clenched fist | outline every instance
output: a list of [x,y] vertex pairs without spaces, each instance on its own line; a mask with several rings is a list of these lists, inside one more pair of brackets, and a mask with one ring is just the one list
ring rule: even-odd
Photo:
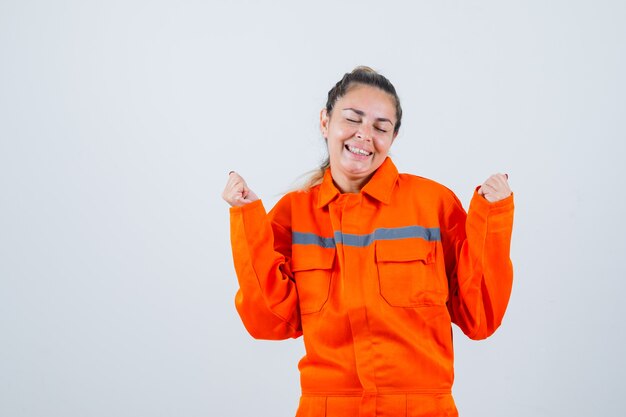
[[477,192],[490,202],[496,202],[504,199],[510,196],[512,193],[508,183],[508,174],[494,174],[487,179],[481,186]]
[[259,199],[257,195],[248,187],[244,179],[240,175],[233,171],[231,171],[225,188],[222,194],[222,198],[231,206],[243,206]]

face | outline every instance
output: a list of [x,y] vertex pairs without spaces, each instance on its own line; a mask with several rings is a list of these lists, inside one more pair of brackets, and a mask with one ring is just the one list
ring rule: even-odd
[[394,128],[396,121],[395,103],[393,97],[382,90],[375,87],[364,85],[356,85],[349,89],[348,93],[337,100],[331,114],[327,114],[326,109],[321,110],[321,131],[327,142],[332,176],[335,182],[343,192],[354,192],[359,190],[384,161],[395,138]]

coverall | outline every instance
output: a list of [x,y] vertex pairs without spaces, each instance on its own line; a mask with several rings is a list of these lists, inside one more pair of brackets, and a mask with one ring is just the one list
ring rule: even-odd
[[302,394],[296,417],[458,416],[451,394],[453,379],[453,349],[451,323],[455,323],[472,339],[486,338],[500,326],[510,296],[513,272],[509,254],[514,209],[513,196],[491,204],[475,191],[467,215],[454,193],[432,180],[399,172],[388,157],[359,193],[339,193],[328,169],[320,185],[286,194],[267,215],[260,199],[245,206],[230,208],[232,249],[239,286],[235,301],[238,312],[248,332],[255,338],[276,340],[303,336],[306,352],[299,364]]

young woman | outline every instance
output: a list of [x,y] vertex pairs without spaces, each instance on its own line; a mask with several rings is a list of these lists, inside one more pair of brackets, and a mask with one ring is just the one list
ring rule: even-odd
[[300,361],[302,395],[296,417],[458,416],[451,394],[453,379],[453,353],[451,323],[455,323],[472,339],[486,338],[500,326],[510,296],[513,274],[509,254],[513,217],[513,197],[505,174],[494,174],[475,190],[467,215],[454,193],[434,181],[407,174],[400,174],[387,154],[400,128],[402,112],[396,89],[386,78],[366,67],[359,67],[344,76],[329,92],[326,107],[321,111],[320,126],[328,147],[328,159],[306,189],[287,193],[268,214],[241,176],[231,171],[223,196],[231,206],[231,238],[234,261],[240,287],[235,304],[245,326],[253,338],[282,339],[303,336],[307,355]]

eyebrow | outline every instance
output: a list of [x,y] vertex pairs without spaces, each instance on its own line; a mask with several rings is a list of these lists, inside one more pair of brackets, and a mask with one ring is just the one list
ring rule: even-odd
[[[360,110],[353,108],[345,108],[341,110],[348,110],[353,112],[359,115],[360,116],[365,116],[365,113],[361,110]],[[392,121],[386,118],[377,118],[376,121],[383,122],[387,122],[391,124],[393,127],[394,123]]]

